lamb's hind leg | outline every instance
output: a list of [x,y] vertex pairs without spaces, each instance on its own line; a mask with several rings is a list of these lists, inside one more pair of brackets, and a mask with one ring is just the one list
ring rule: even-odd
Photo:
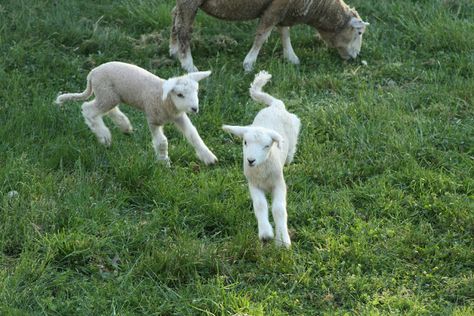
[[203,1],[197,0],[178,0],[173,12],[173,23],[170,44],[170,53],[174,55],[178,55],[182,68],[188,72],[194,72],[199,70],[194,66],[190,45],[192,30],[192,26],[200,4]]
[[120,110],[118,106],[116,106],[116,107],[110,110],[107,114],[114,122],[120,129],[123,133],[130,134],[133,132],[133,128],[127,116],[122,112]]
[[283,49],[283,53],[284,57],[285,58],[290,62],[296,65],[300,63],[299,59],[295,53],[292,46],[290,38],[290,28],[288,27],[279,27]]
[[107,147],[111,145],[111,135],[110,131],[106,126],[103,121],[103,116],[107,111],[103,110],[104,106],[101,106],[101,104],[96,98],[95,100],[88,102],[83,103],[82,108],[82,113],[84,117],[86,123],[94,134],[95,134],[99,142]]
[[163,126],[158,125],[153,123],[152,121],[148,121],[149,128],[152,135],[152,140],[157,160],[164,163],[165,165],[169,167],[171,163],[168,154],[168,142],[166,137],[163,132]]

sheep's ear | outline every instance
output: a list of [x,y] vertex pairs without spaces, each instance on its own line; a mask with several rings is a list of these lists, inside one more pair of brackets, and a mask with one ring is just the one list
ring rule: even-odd
[[195,81],[199,81],[210,76],[211,72],[212,71],[200,71],[202,72],[197,72],[189,73],[187,76],[191,79]]
[[358,29],[362,29],[371,24],[367,22],[365,22],[359,18],[352,17],[350,21],[350,25],[354,28]]
[[173,90],[175,86],[177,81],[175,78],[172,78],[167,80],[163,83],[162,90],[162,99],[164,102],[167,98],[169,93]]
[[243,137],[243,135],[247,132],[248,128],[246,127],[241,126],[237,126],[223,125],[222,128],[223,130],[233,134],[239,137]]
[[273,141],[276,143],[278,148],[281,148],[281,145],[283,141],[283,139],[279,133],[270,130],[269,132],[268,132]]

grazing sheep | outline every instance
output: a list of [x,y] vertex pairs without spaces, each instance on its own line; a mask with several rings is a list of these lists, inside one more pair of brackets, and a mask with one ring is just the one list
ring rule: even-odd
[[362,37],[366,27],[369,23],[363,22],[356,10],[345,4],[343,0],[237,0],[233,1],[217,0],[177,0],[172,13],[173,18],[170,42],[170,55],[178,57],[183,68],[189,72],[198,71],[193,62],[190,46],[192,27],[196,14],[199,8],[210,15],[223,20],[238,21],[251,20],[260,18],[253,45],[244,60],[243,66],[246,71],[251,71],[262,46],[269,36],[274,26],[278,26],[283,47],[283,56],[293,64],[299,64],[299,60],[292,48],[290,37],[289,27],[296,24],[306,24],[316,28],[323,40],[331,47],[336,48],[343,59],[356,58],[361,49]]
[[108,62],[93,69],[87,76],[87,89],[81,93],[72,93],[59,95],[56,100],[57,105],[69,100],[87,100],[93,93],[96,99],[82,104],[82,113],[88,126],[97,137],[99,142],[107,146],[111,145],[111,133],[104,123],[102,117],[107,114],[124,133],[132,133],[132,127],[126,115],[119,110],[118,104],[123,102],[145,112],[153,140],[153,145],[158,159],[169,165],[168,148],[167,139],[163,132],[163,125],[171,120],[178,127],[195,149],[198,156],[206,165],[216,163],[217,159],[204,143],[185,112],[192,112],[197,113],[199,109],[198,90],[198,81],[207,77],[212,73],[210,71],[190,73],[186,75],[165,80],[137,66],[120,62]]
[[262,87],[270,80],[271,75],[262,70],[255,78],[250,88],[250,94],[253,99],[269,106],[258,112],[251,126],[235,126],[223,125],[224,130],[243,138],[243,169],[248,182],[254,209],[258,224],[259,238],[263,240],[272,239],[274,235],[272,227],[268,219],[268,208],[265,193],[272,192],[272,212],[275,223],[275,241],[278,246],[284,246],[288,248],[291,244],[287,226],[286,195],[286,186],[283,174],[283,166],[292,162],[296,150],[297,140],[300,128],[300,121],[297,116],[286,111],[285,106],[283,102],[262,91]]

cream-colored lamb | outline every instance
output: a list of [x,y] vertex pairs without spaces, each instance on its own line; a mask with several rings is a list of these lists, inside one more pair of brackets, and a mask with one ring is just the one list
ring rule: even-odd
[[[289,247],[291,243],[287,225],[286,197],[287,189],[283,174],[283,166],[292,162],[296,150],[297,140],[301,124],[297,116],[286,111],[285,106],[283,102],[262,91],[262,87],[270,80],[271,75],[262,70],[255,78],[250,88],[250,94],[253,99],[269,106],[258,112],[251,126],[235,126],[223,125],[224,130],[243,138],[243,163],[244,173],[247,179],[255,213],[258,223],[259,239],[264,240],[275,238],[275,243],[279,246]],[[265,193],[272,193],[272,212],[275,225],[275,236],[268,218],[268,206]]]
[[73,100],[87,100],[93,93],[96,99],[82,104],[82,112],[86,123],[101,143],[107,146],[111,145],[111,133],[104,123],[102,117],[107,114],[124,133],[132,133],[132,127],[126,115],[119,110],[118,103],[125,103],[145,112],[153,140],[153,145],[158,159],[169,165],[168,148],[167,139],[163,132],[163,124],[172,121],[182,132],[195,149],[198,157],[206,164],[212,164],[217,162],[217,158],[204,143],[186,113],[192,112],[197,113],[199,109],[198,88],[198,81],[207,77],[212,73],[210,71],[190,73],[186,75],[165,80],[137,66],[120,62],[108,62],[93,69],[87,76],[87,89],[81,93],[72,93],[59,95],[56,100],[57,105],[66,101]]

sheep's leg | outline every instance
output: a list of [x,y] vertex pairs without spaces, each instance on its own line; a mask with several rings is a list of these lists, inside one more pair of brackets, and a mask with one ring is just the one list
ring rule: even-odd
[[178,0],[175,8],[173,11],[173,25],[170,45],[170,53],[177,54],[181,64],[182,68],[188,72],[195,72],[199,70],[194,65],[190,45],[192,30],[192,26],[200,4],[200,1],[192,0],[194,1],[189,1]]
[[175,57],[177,57],[179,49],[178,38],[177,31],[178,33],[177,27],[178,29],[177,22],[177,10],[176,5],[172,10],[171,14],[172,16],[172,27],[170,36],[169,47],[169,52],[170,56]]
[[163,162],[166,166],[170,167],[170,160],[168,156],[168,141],[163,131],[163,126],[157,125],[149,121],[148,123],[150,131],[152,135],[152,141],[157,160]]
[[184,112],[183,114],[174,120],[175,124],[181,131],[190,144],[194,147],[198,158],[202,161],[207,165],[213,164],[217,162],[216,156],[210,151],[201,138],[196,129],[188,117]]
[[251,71],[261,48],[264,43],[268,38],[274,26],[281,22],[281,18],[285,17],[286,13],[293,2],[291,1],[271,1],[270,4],[262,15],[259,22],[257,29],[256,34],[253,45],[251,49],[248,53],[244,60],[243,65],[245,71]]
[[82,108],[82,113],[84,117],[86,123],[94,134],[95,134],[99,142],[107,147],[111,145],[111,135],[110,131],[106,126],[103,121],[102,117],[107,111],[104,112],[99,104],[96,98],[95,100],[88,102],[83,103]]
[[296,65],[300,63],[299,59],[296,55],[293,49],[290,38],[290,28],[288,27],[279,27],[280,34],[281,36],[281,40],[283,48],[283,52],[284,58],[285,58],[290,62]]
[[133,128],[127,116],[122,112],[120,110],[118,106],[116,106],[116,107],[109,111],[107,114],[112,120],[120,129],[123,133],[129,134],[133,132]]
[[246,56],[243,63],[243,67],[246,72],[250,72],[252,70],[258,56],[260,50],[262,46],[268,38],[272,30],[274,25],[269,26],[264,24],[261,19],[261,21],[257,29],[257,33],[252,47]]
[[286,196],[286,185],[283,180],[283,183],[278,183],[273,190],[272,201],[272,213],[275,224],[275,242],[277,246],[283,246],[288,248],[291,244],[290,237],[288,232],[287,223]]
[[269,221],[268,216],[268,206],[265,194],[262,190],[250,184],[249,185],[249,189],[253,204],[254,212],[257,220],[258,226],[258,234],[260,240],[265,241],[272,239],[274,236],[273,229]]

